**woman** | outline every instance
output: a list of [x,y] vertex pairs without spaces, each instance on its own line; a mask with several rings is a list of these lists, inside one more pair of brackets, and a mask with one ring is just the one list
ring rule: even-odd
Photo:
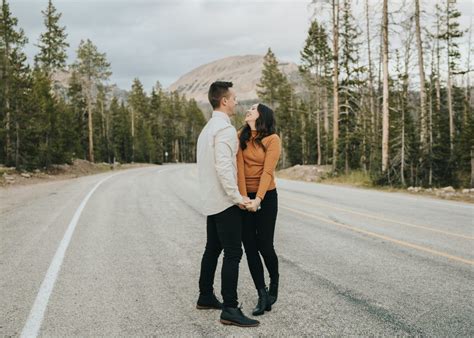
[[[255,104],[247,111],[245,120],[246,124],[239,133],[240,147],[237,155],[238,177],[238,186],[242,196],[247,196],[251,199],[251,203],[247,205],[247,211],[243,211],[244,217],[242,231],[242,238],[251,275],[258,293],[258,303],[253,311],[253,315],[261,315],[266,311],[270,311],[272,304],[276,302],[278,293],[279,274],[278,269],[278,259],[274,249],[274,234],[278,208],[277,190],[275,185],[274,172],[281,153],[281,140],[275,132],[275,122],[273,110],[262,104]],[[266,289],[263,266],[260,256],[262,256],[270,276],[270,291]]]

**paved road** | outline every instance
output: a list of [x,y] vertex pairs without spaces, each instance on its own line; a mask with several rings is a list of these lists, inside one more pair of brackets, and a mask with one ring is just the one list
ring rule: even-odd
[[[219,325],[217,311],[199,311],[195,309],[200,259],[205,241],[205,218],[198,213],[199,205],[196,171],[194,164],[131,169],[110,177],[109,173],[68,180],[0,190],[0,336],[31,332],[32,323],[36,323],[40,335],[50,336],[209,335],[381,335],[474,336],[474,249],[474,206],[465,203],[444,201],[406,195],[282,180],[278,180],[280,210],[277,224],[276,247],[280,258],[281,280],[281,296],[273,310],[261,318],[261,326],[252,330]],[[239,299],[248,314],[253,307],[256,299],[244,256],[242,261],[239,285]],[[83,212],[74,224],[74,216],[79,209]],[[80,205],[95,187],[85,205]],[[217,275],[216,288],[220,288],[220,279]],[[63,249],[64,256],[57,255]]]

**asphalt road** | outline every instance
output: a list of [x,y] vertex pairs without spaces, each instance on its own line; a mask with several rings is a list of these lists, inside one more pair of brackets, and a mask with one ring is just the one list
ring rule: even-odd
[[[279,206],[275,246],[280,259],[280,296],[272,311],[259,318],[261,327],[249,329],[223,326],[218,321],[219,311],[199,311],[194,308],[198,293],[199,265],[205,242],[205,218],[200,214],[196,169],[195,165],[172,165],[131,169],[114,174],[108,173],[29,186],[0,189],[0,335],[97,336],[164,335],[168,336],[277,335],[283,336],[322,335],[391,335],[474,336],[474,206],[466,203],[437,200],[423,197],[301,182],[278,180]],[[240,266],[239,297],[245,313],[250,313],[257,299],[244,255]],[[216,273],[216,294],[220,293],[220,276]]]

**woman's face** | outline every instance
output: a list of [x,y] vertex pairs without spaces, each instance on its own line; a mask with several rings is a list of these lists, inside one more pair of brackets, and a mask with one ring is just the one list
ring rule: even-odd
[[245,122],[255,122],[259,117],[259,113],[257,109],[258,104],[254,104],[247,110],[245,118]]

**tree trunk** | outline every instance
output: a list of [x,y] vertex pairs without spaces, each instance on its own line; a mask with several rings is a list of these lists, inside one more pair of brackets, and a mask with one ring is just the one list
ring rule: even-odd
[[370,32],[370,27],[369,4],[369,0],[366,0],[365,5],[366,16],[367,32],[367,38],[368,60],[369,84],[369,97],[371,128],[372,143],[370,147],[369,166],[369,170],[372,166],[373,160],[373,156],[375,152],[373,148],[377,143],[376,138],[376,124],[375,117],[376,119],[374,89],[373,78],[372,61],[371,57]]
[[406,186],[405,177],[405,142],[406,138],[405,131],[405,123],[407,111],[406,110],[408,98],[409,80],[409,73],[410,51],[410,47],[411,43],[409,39],[406,44],[405,49],[404,69],[403,84],[403,89],[401,97],[401,113],[402,111],[401,122],[402,126],[401,131],[401,168],[400,172],[401,176],[401,182],[403,186]]
[[450,146],[451,156],[454,148],[454,115],[452,101],[452,88],[451,77],[450,54],[450,41],[449,37],[450,35],[449,24],[450,26],[449,19],[449,5],[451,0],[446,0],[447,7],[446,18],[447,18],[446,23],[447,49],[446,47],[447,55],[447,67],[448,71],[447,78],[447,100],[449,116],[449,124]]
[[[367,136],[367,118],[364,113],[362,117],[362,129],[363,127],[362,134],[362,149],[360,161],[360,164],[365,174],[366,173],[367,173]],[[360,106],[363,107],[364,105],[363,99],[363,95],[361,95],[361,97]]]
[[467,51],[466,68],[468,71],[465,75],[466,82],[465,86],[464,99],[463,125],[463,131],[464,129],[465,128],[469,128],[468,123],[469,119],[468,116],[470,112],[470,77],[471,55],[471,49],[472,27],[472,21],[471,19],[471,24],[469,30],[468,46]]
[[332,0],[333,9],[333,60],[334,65],[333,74],[333,96],[334,104],[333,123],[333,156],[332,167],[333,171],[336,171],[337,167],[338,143],[339,133],[339,106],[338,83],[339,71],[338,67],[339,35],[339,0]]
[[416,35],[417,46],[418,56],[419,72],[420,80],[420,120],[421,124],[420,143],[422,154],[426,154],[427,148],[426,144],[427,139],[426,102],[425,79],[424,65],[423,54],[423,49],[421,37],[420,18],[420,0],[415,0],[415,13]]
[[325,147],[325,155],[324,162],[326,165],[330,155],[329,154],[329,104],[329,100],[328,89],[325,84],[323,88],[323,92],[324,98],[323,104],[324,124]]
[[19,132],[20,126],[19,128],[19,124],[16,120],[15,124],[16,134],[15,157],[15,166],[18,170],[19,169],[20,161],[20,153],[19,155],[20,149],[20,139]]
[[133,107],[131,107],[131,124],[132,146],[132,163],[134,162],[135,158],[135,121],[135,112]]
[[[344,101],[345,107],[344,111],[345,110],[344,114],[346,115],[347,121],[346,125],[344,127],[345,131],[344,140],[344,149],[345,169],[345,174],[348,175],[349,173],[349,137],[350,133],[349,122],[350,117],[349,104],[348,97],[349,93],[348,92],[345,96],[345,103]],[[346,66],[346,71],[347,69],[347,64]]]
[[402,132],[401,143],[401,165],[400,172],[401,182],[402,186],[406,186],[405,178],[404,174],[405,168],[405,110],[403,106],[402,108],[402,122],[401,120],[402,125],[402,129],[401,134]]
[[389,156],[389,99],[388,66],[388,0],[383,0],[383,19],[382,28],[383,42],[382,46],[383,50],[383,122],[382,145],[382,172],[384,173],[388,170]]
[[5,124],[6,142],[5,147],[6,161],[5,161],[8,166],[11,162],[12,158],[11,149],[11,137],[10,132],[11,134],[10,126],[11,122],[10,101],[8,88],[8,84],[6,82],[5,85],[5,105],[6,113]]
[[317,164],[320,165],[321,165],[322,158],[321,153],[321,141],[320,122],[320,110],[318,109],[316,113],[317,125]]
[[429,109],[428,132],[429,137],[428,148],[428,161],[429,171],[428,180],[428,184],[431,188],[432,184],[433,171],[432,160],[433,138],[433,130],[432,132],[433,126],[433,94],[434,72],[435,72],[434,65],[435,50],[433,47],[431,62],[431,73],[430,77],[429,96]]
[[470,184],[471,188],[474,188],[474,146],[472,146],[471,149],[471,180]]
[[89,147],[89,160],[90,162],[94,162],[94,154],[93,133],[93,120],[92,122],[93,115],[91,99],[91,98],[90,88],[87,97],[88,121]]

